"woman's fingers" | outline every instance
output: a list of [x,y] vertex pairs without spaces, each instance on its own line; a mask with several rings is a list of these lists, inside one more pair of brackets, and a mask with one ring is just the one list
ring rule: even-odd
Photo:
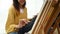
[[28,24],[28,22],[31,22],[25,19],[20,19],[19,22],[18,26],[19,25],[21,27],[26,26],[24,25]]
[[20,19],[20,22],[22,22],[26,24],[28,24],[28,22],[31,22],[25,19]]

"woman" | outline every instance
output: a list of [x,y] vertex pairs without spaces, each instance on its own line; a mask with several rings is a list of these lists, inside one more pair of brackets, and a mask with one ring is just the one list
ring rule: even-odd
[[27,14],[27,10],[25,6],[26,5],[26,1],[24,0],[13,0],[13,5],[10,7],[8,17],[6,25],[6,30],[7,34],[18,34],[17,31],[28,23]]

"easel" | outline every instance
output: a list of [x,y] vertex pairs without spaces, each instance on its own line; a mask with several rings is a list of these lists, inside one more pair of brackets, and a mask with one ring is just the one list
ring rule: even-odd
[[[41,14],[38,14],[38,15],[35,22],[34,26],[32,27],[31,34],[48,34],[48,30],[49,32],[49,34],[53,34],[56,28],[58,29],[58,33],[59,34],[60,34],[60,30],[59,29],[60,29],[58,24],[60,23],[60,15],[58,18],[57,16],[59,15],[60,11],[60,0],[58,0],[58,3],[55,3],[54,0],[46,0],[46,4],[45,4]],[[52,25],[53,25],[53,30],[49,31],[49,29],[50,29]],[[54,22],[55,22],[54,26],[53,24]]]

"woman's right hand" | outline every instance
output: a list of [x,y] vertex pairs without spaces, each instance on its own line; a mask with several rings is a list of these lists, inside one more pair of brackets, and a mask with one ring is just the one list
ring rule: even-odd
[[16,25],[16,28],[21,28],[27,24],[29,23],[27,22],[31,22],[26,20],[27,19],[20,19],[18,25]]
[[30,22],[25,19],[20,19],[18,25],[14,26],[17,28],[21,28],[27,24],[29,23],[27,22]]
[[27,24],[28,24],[28,21],[25,19],[20,19],[19,22],[19,24],[18,24],[21,28]]

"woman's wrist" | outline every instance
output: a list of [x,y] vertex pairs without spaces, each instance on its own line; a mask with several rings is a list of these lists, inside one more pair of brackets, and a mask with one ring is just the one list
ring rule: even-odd
[[17,25],[14,27],[19,29],[20,27],[21,26]]
[[20,28],[17,24],[14,29],[16,30]]

